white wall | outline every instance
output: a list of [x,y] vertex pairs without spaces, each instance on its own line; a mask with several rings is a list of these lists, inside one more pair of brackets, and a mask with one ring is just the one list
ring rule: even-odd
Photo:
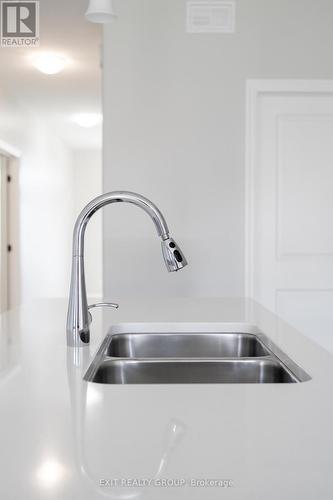
[[[75,216],[77,216],[86,204],[94,198],[102,193],[102,154],[101,150],[76,150],[73,155],[74,179],[74,204]],[[85,246],[85,266],[87,291],[88,297],[97,298],[101,298],[103,293],[102,288],[102,212],[94,214],[90,221],[86,231]]]
[[119,16],[117,22],[105,28],[104,39],[104,190],[127,189],[140,192],[153,199],[164,211],[175,238],[181,241],[191,266],[176,275],[167,275],[164,271],[153,229],[146,216],[133,207],[115,206],[105,211],[104,275],[106,296],[115,300],[122,296],[231,296],[244,294],[244,157],[245,83],[247,78],[331,78],[333,73],[331,61],[333,4],[332,0],[237,0],[236,34],[232,35],[189,35],[185,33],[186,0],[115,0],[115,7]]
[[21,151],[21,156],[19,168],[20,240],[21,284],[21,299],[22,303],[41,297],[63,297],[67,295],[69,287],[71,246],[73,222],[73,173],[71,152],[53,133],[48,125],[19,106],[7,93],[0,89],[0,140]]

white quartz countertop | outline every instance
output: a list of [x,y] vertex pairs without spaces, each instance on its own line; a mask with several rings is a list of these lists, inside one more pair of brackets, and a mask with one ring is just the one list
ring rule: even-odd
[[[122,302],[119,311],[95,311],[91,332],[91,346],[81,349],[67,348],[65,330],[66,302],[62,300],[40,301],[2,315],[0,323],[0,500],[57,499],[61,500],[130,499],[169,499],[306,500],[330,500],[333,496],[333,355],[320,347],[253,302],[241,299],[211,299],[199,300],[177,299],[168,301],[144,301]],[[309,381],[295,384],[111,385],[87,383],[82,378],[97,348],[111,326],[131,322],[191,323],[242,324],[256,326],[313,378]]]

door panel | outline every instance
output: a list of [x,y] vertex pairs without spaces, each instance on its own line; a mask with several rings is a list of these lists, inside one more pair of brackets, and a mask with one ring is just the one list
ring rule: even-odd
[[291,107],[300,112],[299,116],[278,115],[277,132],[277,181],[278,253],[278,258],[309,256],[333,255],[332,209],[333,205],[332,197],[333,189],[333,116],[326,115],[302,116],[303,103],[299,105],[295,104]]

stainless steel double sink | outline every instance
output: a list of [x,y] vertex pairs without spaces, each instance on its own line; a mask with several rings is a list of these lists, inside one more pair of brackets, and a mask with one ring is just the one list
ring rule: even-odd
[[84,377],[88,381],[104,384],[244,384],[271,383],[294,383],[308,381],[310,377],[262,333],[221,332],[213,333],[170,333],[160,332],[140,333],[132,332],[107,335]]

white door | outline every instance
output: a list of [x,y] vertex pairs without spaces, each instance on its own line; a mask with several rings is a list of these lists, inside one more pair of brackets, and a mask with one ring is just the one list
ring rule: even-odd
[[20,303],[20,268],[19,207],[19,163],[17,158],[0,154],[0,312],[19,305]]
[[333,81],[249,81],[248,86],[247,103],[247,294],[292,324],[325,347],[333,351]]
[[8,165],[8,161],[6,157],[0,154],[0,312],[6,311],[8,304],[8,251],[7,247],[8,243],[8,223],[7,219],[8,215],[7,210],[7,185]]

